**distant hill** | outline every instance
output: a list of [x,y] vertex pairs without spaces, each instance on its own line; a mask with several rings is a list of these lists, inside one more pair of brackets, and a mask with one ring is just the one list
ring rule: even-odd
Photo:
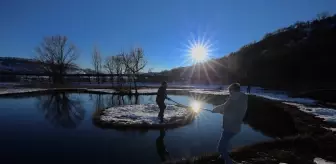
[[190,67],[178,68],[162,72],[171,76],[171,79],[179,79],[181,77],[190,78],[191,82],[214,83],[214,82],[227,83],[237,81],[241,83],[273,88],[297,89],[320,88],[335,88],[336,77],[334,76],[336,56],[336,15],[333,16],[322,15],[311,21],[299,22],[284,28],[279,29],[271,33],[266,34],[262,40],[253,42],[244,46],[237,51],[221,58],[212,60],[201,64],[194,65]]
[[13,72],[32,73],[42,73],[43,71],[42,64],[37,61],[30,59],[23,58],[9,57],[0,57],[0,71],[7,72]]
[[[43,64],[35,60],[26,58],[8,57],[0,57],[0,72],[9,72],[28,73],[44,73]],[[79,68],[67,73],[92,73],[93,71],[94,70],[88,69],[83,69]]]

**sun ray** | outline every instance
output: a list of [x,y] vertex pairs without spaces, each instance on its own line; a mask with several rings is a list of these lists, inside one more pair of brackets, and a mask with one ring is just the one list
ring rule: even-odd
[[202,67],[203,65],[204,72],[209,83],[211,84],[212,81],[211,80],[208,74],[208,72],[206,66],[205,65],[207,64],[202,63]]

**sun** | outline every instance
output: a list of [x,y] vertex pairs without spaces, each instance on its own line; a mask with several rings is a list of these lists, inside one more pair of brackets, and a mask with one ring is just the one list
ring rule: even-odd
[[192,46],[190,50],[191,59],[195,62],[201,62],[205,61],[208,57],[208,51],[207,47],[203,46],[205,45],[198,44],[196,44]]
[[186,49],[183,50],[187,53],[184,55],[187,55],[185,59],[186,61],[184,62],[188,63],[191,62],[191,64],[203,63],[204,62],[211,58],[211,56],[213,53],[213,49],[211,41],[204,36],[203,37],[199,36],[195,37],[196,36],[192,35],[192,38],[188,40],[186,45],[185,43]]

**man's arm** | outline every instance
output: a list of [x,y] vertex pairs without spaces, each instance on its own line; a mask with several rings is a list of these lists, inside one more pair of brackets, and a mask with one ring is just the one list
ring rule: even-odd
[[229,97],[227,101],[223,104],[217,106],[213,108],[213,112],[216,113],[221,113],[221,114],[225,113],[225,111],[230,104],[231,102],[231,98]]

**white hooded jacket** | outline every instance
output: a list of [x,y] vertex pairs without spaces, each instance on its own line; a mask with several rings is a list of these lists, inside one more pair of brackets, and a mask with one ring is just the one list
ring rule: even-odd
[[240,131],[242,122],[244,118],[247,109],[247,105],[248,97],[247,95],[241,92],[233,92],[225,103],[221,105],[217,106],[213,109],[213,112],[223,114],[223,127],[225,131],[229,131],[235,133],[241,132]]

